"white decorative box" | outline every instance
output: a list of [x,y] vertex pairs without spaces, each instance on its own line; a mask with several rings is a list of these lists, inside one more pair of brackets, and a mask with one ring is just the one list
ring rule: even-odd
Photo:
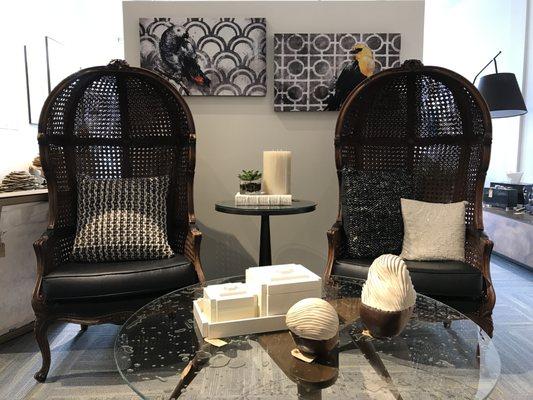
[[204,312],[211,322],[220,322],[241,319],[258,317],[257,297],[245,283],[228,283],[226,284],[212,285],[204,288]]
[[218,338],[281,330],[286,330],[285,315],[289,308],[301,299],[312,297],[322,297],[322,285],[321,278],[301,265],[294,264],[250,268],[246,270],[246,283],[234,283],[206,286],[202,298],[193,301],[193,312],[197,327],[203,337]]
[[303,299],[313,297],[322,298],[322,282],[321,278],[300,264],[287,264],[271,266],[250,268],[246,270],[246,282],[258,295],[259,316],[268,316],[286,314],[289,308],[297,302]]

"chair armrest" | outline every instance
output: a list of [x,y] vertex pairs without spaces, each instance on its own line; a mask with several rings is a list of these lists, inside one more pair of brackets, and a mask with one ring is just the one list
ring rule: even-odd
[[52,230],[47,230],[35,241],[33,245],[37,260],[37,276],[41,277],[47,274],[53,270],[53,248],[54,236]]
[[327,232],[328,246],[328,256],[326,265],[324,273],[324,280],[328,281],[331,275],[333,264],[338,254],[342,239],[342,222],[338,219],[333,225]]
[[465,257],[467,262],[480,270],[483,276],[485,283],[485,296],[487,300],[487,309],[491,312],[496,300],[495,292],[492,283],[490,271],[490,259],[493,247],[493,243],[485,233],[481,230],[471,229],[467,229],[466,234],[466,241],[467,245]]
[[37,268],[36,281],[32,298],[32,306],[36,311],[42,308],[45,300],[41,290],[42,278],[54,268],[53,253],[53,248],[54,236],[52,230],[47,230],[35,241],[33,245],[37,261]]
[[186,256],[193,265],[197,274],[200,283],[205,283],[205,277],[201,263],[200,256],[200,245],[202,237],[202,234],[194,224],[190,224],[185,243],[184,252],[185,258]]
[[467,262],[480,270],[485,278],[487,278],[490,282],[490,258],[493,246],[493,243],[483,231],[474,229],[467,229],[466,236],[467,247],[465,256]]

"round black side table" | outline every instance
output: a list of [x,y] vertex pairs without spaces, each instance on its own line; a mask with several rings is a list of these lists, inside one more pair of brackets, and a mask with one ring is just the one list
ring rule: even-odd
[[270,221],[269,217],[272,215],[286,215],[308,213],[315,210],[317,203],[305,200],[293,200],[291,205],[269,206],[236,206],[233,200],[229,201],[223,201],[215,203],[215,210],[223,213],[245,215],[261,216],[260,248],[259,259],[259,266],[272,265],[271,252],[270,227]]

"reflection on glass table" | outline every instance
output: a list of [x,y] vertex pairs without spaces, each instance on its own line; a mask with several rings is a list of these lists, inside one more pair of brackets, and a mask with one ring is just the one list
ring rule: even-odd
[[[196,329],[192,312],[192,301],[202,296],[202,286],[194,285],[166,295],[148,304],[133,315],[120,330],[115,343],[115,360],[122,377],[141,398],[150,399],[293,399],[406,399],[484,399],[490,394],[500,374],[500,359],[491,339],[473,322],[455,310],[426,296],[418,295],[415,311],[405,330],[397,337],[390,339],[376,339],[366,336],[359,315],[360,297],[363,281],[336,277],[324,285],[324,298],[334,306],[340,317],[340,341],[338,349],[328,357],[308,364],[291,356],[290,352],[295,346],[288,331],[264,333],[229,338],[226,346],[216,347],[204,341]],[[243,276],[209,281],[208,284],[242,281]]]

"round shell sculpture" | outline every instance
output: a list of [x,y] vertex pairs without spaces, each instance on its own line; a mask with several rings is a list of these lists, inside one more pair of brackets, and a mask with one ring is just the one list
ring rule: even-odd
[[367,280],[362,289],[360,315],[363,322],[372,335],[376,337],[390,337],[398,335],[402,332],[410,318],[416,301],[416,293],[412,284],[409,272],[404,261],[400,257],[390,254],[379,256],[369,268]]
[[317,298],[308,298],[300,301],[293,305],[288,311],[286,317],[286,323],[297,346],[302,352],[315,355],[326,355],[336,346],[338,339],[339,319],[336,311],[327,301]]

